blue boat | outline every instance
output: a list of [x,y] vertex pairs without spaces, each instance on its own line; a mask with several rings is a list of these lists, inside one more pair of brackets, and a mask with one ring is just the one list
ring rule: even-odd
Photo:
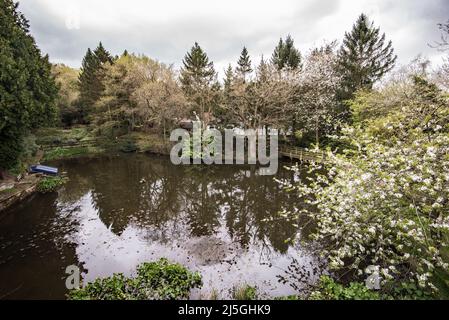
[[30,165],[29,171],[32,173],[42,173],[50,175],[57,175],[58,173],[58,168],[41,165],[32,165],[31,167]]

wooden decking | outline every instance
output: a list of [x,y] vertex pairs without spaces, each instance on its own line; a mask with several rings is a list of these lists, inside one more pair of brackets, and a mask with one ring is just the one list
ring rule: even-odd
[[312,151],[304,149],[304,148],[281,145],[279,147],[279,155],[282,157],[290,158],[292,160],[298,160],[301,162],[324,162],[325,160],[325,153],[321,151]]

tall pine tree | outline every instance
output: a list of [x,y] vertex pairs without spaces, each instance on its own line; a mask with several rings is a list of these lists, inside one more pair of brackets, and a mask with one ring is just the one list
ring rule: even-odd
[[285,63],[286,67],[293,69],[296,69],[300,67],[301,63],[301,55],[299,51],[299,50],[294,47],[294,42],[291,36],[289,35],[288,35],[285,41],[284,51],[285,59]]
[[207,122],[206,118],[211,114],[212,110],[215,106],[217,97],[217,92],[216,88],[217,84],[216,78],[216,74],[213,63],[196,41],[194,45],[191,49],[185,56],[183,60],[183,66],[181,69],[180,78],[182,89],[191,103],[193,103],[193,108],[195,112],[199,113],[200,118],[204,121]]
[[183,60],[183,66],[181,70],[181,82],[183,89],[188,95],[194,93],[197,89],[201,87],[210,86],[212,83],[216,74],[214,69],[213,62],[209,61],[209,59],[207,55],[199,45],[196,41],[194,45],[191,49],[185,56]]
[[113,59],[109,52],[104,48],[101,41],[93,53],[89,47],[88,49],[84,58],[83,58],[81,70],[79,77],[80,98],[78,103],[80,111],[80,122],[84,123],[88,122],[88,115],[94,105],[101,97],[104,91],[104,86],[103,82],[104,78],[104,68],[106,64],[113,64]]
[[224,89],[225,95],[230,92],[231,88],[234,78],[234,73],[231,65],[230,63],[225,71],[224,85]]
[[79,85],[80,95],[78,105],[79,103],[80,122],[85,122],[88,112],[99,96],[98,91],[98,85],[97,78],[96,74],[99,68],[99,61],[92,52],[89,47],[83,59],[81,69],[79,76]]
[[275,48],[272,57],[271,62],[275,65],[278,70],[283,70],[281,69],[287,68],[295,70],[301,67],[301,55],[299,50],[295,48],[293,39],[289,34],[285,41],[281,38],[278,44]]
[[261,60],[258,66],[257,67],[256,74],[257,72],[257,81],[260,83],[265,83],[268,81],[269,73],[269,67],[262,54]]
[[242,78],[244,82],[247,75],[253,71],[252,67],[251,66],[251,61],[247,50],[246,47],[243,47],[241,54],[237,63],[236,71]]
[[392,42],[385,43],[385,34],[380,35],[380,29],[375,27],[373,22],[370,22],[368,18],[365,14],[361,14],[354,25],[351,32],[345,34],[342,46],[339,52],[339,66],[344,78],[344,86],[342,94],[342,98],[346,99],[351,98],[353,93],[360,88],[370,89],[376,81],[393,68],[397,57],[394,53],[392,46]]
[[110,53],[106,50],[102,44],[102,42],[100,42],[94,52],[95,55],[99,60],[101,64],[104,64],[108,62],[111,63],[113,62],[113,59]]
[[22,13],[18,12],[18,4],[10,0],[0,0],[0,7],[0,179],[3,175],[2,171],[16,165],[22,150],[22,139],[28,130],[53,122],[56,112],[56,99],[58,88],[51,74],[51,65],[48,60],[48,56],[43,56],[35,43],[34,39],[29,32],[29,23]]

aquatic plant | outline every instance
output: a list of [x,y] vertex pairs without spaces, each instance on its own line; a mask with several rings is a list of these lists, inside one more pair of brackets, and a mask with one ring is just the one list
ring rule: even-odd
[[121,273],[117,273],[110,277],[96,279],[94,282],[88,284],[82,288],[69,291],[68,298],[74,300],[147,300],[159,299],[163,300],[180,299],[188,298],[191,289],[201,287],[202,283],[201,277],[198,272],[191,272],[183,266],[179,264],[170,263],[167,259],[163,258],[155,262],[147,262],[142,264],[137,267],[137,275],[134,277],[126,277]]
[[239,286],[235,286],[232,291],[232,295],[233,299],[238,300],[256,300],[257,298],[257,288],[246,284]]
[[45,177],[39,181],[39,182],[36,188],[37,191],[42,193],[46,193],[53,192],[55,191],[67,181],[67,178],[65,178],[57,176],[58,177]]

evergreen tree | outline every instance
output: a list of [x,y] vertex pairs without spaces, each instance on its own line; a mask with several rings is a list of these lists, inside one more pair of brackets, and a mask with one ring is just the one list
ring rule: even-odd
[[80,117],[79,122],[85,122],[88,113],[93,104],[98,100],[99,96],[99,85],[97,79],[97,73],[101,64],[89,47],[83,59],[82,64],[80,71],[79,78],[79,89],[80,93],[79,102],[78,101],[80,112],[79,110]]
[[29,24],[23,14],[18,11],[18,4],[10,0],[0,0],[0,7],[0,179],[3,171],[8,169],[17,164],[19,158],[22,151],[22,139],[28,130],[47,124],[54,120],[56,112],[55,102],[58,89],[54,79],[51,75],[51,65],[48,60],[48,56],[42,56],[33,39],[29,32]]
[[264,83],[268,81],[269,73],[268,65],[265,60],[263,56],[262,55],[261,60],[257,68],[257,79],[259,83]]
[[294,42],[291,36],[289,35],[288,35],[285,41],[284,52],[285,66],[291,69],[296,69],[300,67],[301,61],[301,55],[299,51],[299,50],[294,47]]
[[194,46],[191,49],[185,56],[183,60],[183,66],[181,69],[180,78],[181,86],[189,101],[193,103],[194,111],[199,112],[203,121],[205,119],[206,113],[210,114],[216,103],[217,96],[216,83],[217,85],[216,74],[212,61],[210,61],[207,55],[199,45],[195,42]]
[[210,86],[212,83],[216,74],[214,69],[213,62],[209,61],[209,59],[207,55],[202,49],[196,41],[194,45],[191,49],[185,56],[183,62],[183,66],[181,70],[181,83],[184,91],[189,95],[194,93],[198,88]]
[[233,84],[234,74],[233,69],[231,65],[230,63],[225,71],[224,85],[224,89],[225,95],[231,90],[232,82]]
[[353,93],[357,90],[362,88],[369,89],[373,87],[371,86],[385,74],[393,68],[397,57],[394,53],[391,40],[385,45],[385,34],[380,35],[380,29],[375,27],[373,22],[370,22],[368,18],[365,14],[361,14],[354,25],[352,31],[345,33],[343,44],[339,52],[339,66],[344,78],[344,86],[342,94],[342,98],[346,99],[351,98]]
[[253,70],[251,67],[251,61],[247,50],[244,46],[241,54],[237,63],[237,67],[236,70],[238,74],[242,76],[243,80],[245,80],[247,74],[251,73]]
[[80,118],[81,116],[80,122],[88,122],[87,118],[91,109],[100,98],[104,91],[104,68],[105,64],[113,64],[113,59],[109,52],[104,48],[101,41],[93,53],[89,47],[88,49],[84,58],[83,58],[81,70],[79,77],[80,99],[79,98]]
[[283,47],[284,49],[284,43],[282,38],[281,37],[277,46],[276,46],[272,55],[271,61],[274,66],[279,70],[283,69],[284,67],[285,62],[283,56],[283,51],[284,53]]
[[102,42],[100,42],[94,52],[95,55],[99,60],[102,65],[108,62],[111,63],[113,62],[113,59],[110,53],[103,47]]
[[275,65],[278,70],[281,70],[285,68],[296,69],[301,67],[301,55],[298,49],[294,48],[294,42],[291,36],[289,34],[284,42],[281,37],[278,44],[275,48],[272,57],[271,62]]

